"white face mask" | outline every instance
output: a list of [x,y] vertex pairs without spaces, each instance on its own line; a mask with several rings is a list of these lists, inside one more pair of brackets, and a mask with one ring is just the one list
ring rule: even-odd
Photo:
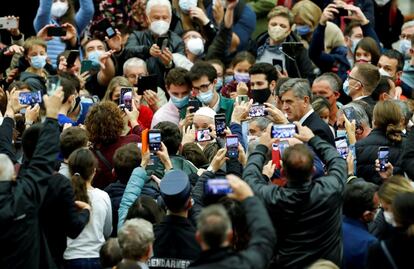
[[193,54],[197,56],[200,56],[204,51],[204,44],[202,39],[198,37],[194,38],[190,38],[187,42],[187,49]]
[[280,26],[278,24],[277,26],[271,27],[269,27],[268,32],[269,35],[271,39],[277,42],[282,41],[287,37],[288,33],[288,31]]
[[53,2],[51,9],[51,15],[54,17],[59,18],[63,16],[67,11],[69,7],[67,2],[62,2],[58,1],[54,3]]
[[391,1],[389,0],[375,0],[376,4],[379,6],[383,6],[387,4],[387,3]]
[[190,9],[196,7],[197,7],[197,0],[179,0],[179,3],[178,3],[181,10],[182,11],[185,13],[189,13]]
[[169,23],[163,20],[159,20],[151,22],[149,29],[156,35],[159,36],[161,36],[167,33],[169,29],[170,25]]
[[383,214],[384,214],[384,218],[386,222],[394,227],[396,227],[396,223],[394,219],[393,213],[388,211],[384,211]]
[[361,38],[354,38],[356,39],[351,39],[352,43],[352,47],[351,49],[352,53],[355,53],[356,48],[358,43],[359,43],[360,40],[361,42]]
[[380,68],[379,71],[380,75],[382,76],[391,77],[389,78],[393,77],[386,71],[382,68]]

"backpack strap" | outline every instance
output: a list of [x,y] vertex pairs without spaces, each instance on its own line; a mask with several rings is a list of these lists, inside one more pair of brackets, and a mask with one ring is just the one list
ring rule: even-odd
[[385,243],[385,241],[381,241],[380,244],[383,251],[388,261],[392,267],[394,269],[398,269],[397,265],[396,264],[387,247]]
[[95,152],[100,161],[102,161],[104,164],[109,170],[109,171],[113,171],[111,170],[113,169],[111,164],[104,156],[99,149],[96,149]]

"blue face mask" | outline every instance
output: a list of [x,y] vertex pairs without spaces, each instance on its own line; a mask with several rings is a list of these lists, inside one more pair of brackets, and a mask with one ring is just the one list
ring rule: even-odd
[[215,87],[216,91],[220,91],[221,87],[222,89],[223,83],[223,78],[217,78],[217,81]]
[[224,85],[228,84],[229,83],[234,80],[234,79],[233,75],[226,75],[224,78]]
[[343,84],[343,90],[346,95],[349,96],[350,92],[349,85],[349,81],[347,78]]
[[337,137],[343,137],[343,136],[347,137],[347,133],[346,130],[337,130]]
[[298,35],[302,36],[307,34],[311,32],[311,30],[310,26],[306,25],[296,25],[296,31]]
[[43,69],[46,64],[46,60],[47,56],[45,55],[38,55],[30,57],[31,61],[31,66],[35,69]]
[[188,104],[189,96],[186,96],[182,98],[179,98],[172,95],[170,95],[171,100],[174,105],[179,109],[180,109],[187,105]]
[[212,90],[209,89],[208,91],[203,93],[201,92],[198,94],[197,99],[202,103],[205,105],[208,105],[212,100],[214,95]]
[[93,50],[95,51],[89,52],[88,57],[88,59],[95,63],[95,64],[99,64],[100,62],[100,57],[103,53],[103,51],[97,50]]

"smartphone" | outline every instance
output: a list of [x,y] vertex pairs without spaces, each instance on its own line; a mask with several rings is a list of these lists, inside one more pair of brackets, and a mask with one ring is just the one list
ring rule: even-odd
[[233,192],[232,189],[229,184],[227,179],[223,178],[216,178],[214,179],[209,179],[205,182],[204,191],[205,195],[212,196],[219,196],[226,195]]
[[275,143],[273,143],[272,146],[272,163],[275,164],[276,168],[279,169],[281,168],[280,159],[281,161],[281,155],[282,157],[279,147],[279,145]]
[[347,141],[346,136],[343,136],[335,138],[335,145],[338,152],[344,159],[346,159],[349,153],[349,149]]
[[61,81],[60,77],[57,75],[47,76],[47,84],[46,82],[47,94],[48,96],[52,96],[59,87],[60,87]]
[[288,124],[276,124],[272,125],[271,132],[271,137],[274,138],[293,138],[297,131],[296,125],[290,123]]
[[157,75],[147,75],[149,76],[145,76],[139,77],[137,85],[138,89],[138,95],[143,95],[145,90],[150,90],[156,93],[157,93]]
[[221,137],[225,136],[226,124],[226,118],[225,114],[216,114],[215,117],[215,124],[216,132],[217,136]]
[[208,129],[200,129],[202,130],[197,130],[195,134],[195,140],[198,142],[203,142],[212,140],[212,138],[210,134],[210,130]]
[[81,69],[80,73],[82,74],[83,73],[91,70],[92,68],[92,61],[90,60],[83,60],[81,63]]
[[51,27],[47,28],[47,35],[50,36],[65,36],[67,31],[66,28],[60,27]]
[[0,29],[14,29],[18,28],[18,20],[16,18],[12,18],[2,17],[0,19]]
[[116,32],[107,18],[105,18],[103,19],[97,23],[97,28],[103,32],[105,33],[105,34],[108,38],[112,38],[112,37],[116,36]]
[[148,140],[150,151],[151,153],[155,153],[161,149],[161,131],[156,129],[151,129],[153,130],[149,130],[148,135]]
[[286,149],[289,147],[289,142],[286,140],[281,140],[278,145],[279,151],[280,151],[280,155],[282,158],[285,150]]
[[163,50],[168,47],[168,43],[169,41],[167,36],[161,36],[157,38],[157,46],[162,50]]
[[194,107],[188,112],[193,113],[194,113],[199,109],[200,105],[199,101],[195,99],[190,99],[188,105],[189,106]]
[[130,112],[132,109],[132,88],[130,87],[123,87],[125,88],[121,88],[121,92],[119,101],[119,105],[124,107],[128,109]]
[[42,102],[42,96],[41,91],[35,91],[31,92],[23,92],[19,93],[19,98],[18,96],[19,102],[20,104],[25,105],[34,105]]
[[252,117],[259,117],[267,115],[266,111],[265,110],[265,105],[257,104],[256,105],[252,105],[249,112],[249,116]]
[[283,61],[279,59],[272,59],[273,66],[280,72],[283,73],[284,69],[283,71]]
[[247,102],[249,101],[249,99],[247,95],[238,95],[237,97],[237,101],[238,103]]
[[67,69],[68,68],[74,67],[73,66],[76,60],[79,56],[79,50],[71,50],[66,60],[67,65]]
[[389,159],[389,147],[385,146],[380,146],[378,150],[378,158],[380,166],[380,171],[382,172],[386,171],[386,164],[388,163]]
[[227,153],[226,155],[230,158],[237,158],[239,157],[238,148],[239,144],[239,140],[237,135],[230,135],[226,136],[226,143]]
[[350,15],[348,14],[348,10],[347,10],[343,7],[337,7],[336,9],[338,10],[338,14],[335,16],[342,17]]
[[295,52],[300,49],[304,47],[303,43],[299,42],[283,42],[282,45],[282,51],[286,54],[291,55],[295,55]]

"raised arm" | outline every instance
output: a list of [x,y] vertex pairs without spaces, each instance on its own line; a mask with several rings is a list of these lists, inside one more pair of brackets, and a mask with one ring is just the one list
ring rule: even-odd
[[94,13],[94,8],[93,1],[91,0],[79,0],[80,7],[75,16],[75,18],[76,28],[79,36],[81,35],[84,30],[92,20]]
[[38,32],[45,26],[51,22],[51,14],[52,0],[40,0],[39,5],[36,16],[33,23],[34,23],[34,28],[36,32]]

